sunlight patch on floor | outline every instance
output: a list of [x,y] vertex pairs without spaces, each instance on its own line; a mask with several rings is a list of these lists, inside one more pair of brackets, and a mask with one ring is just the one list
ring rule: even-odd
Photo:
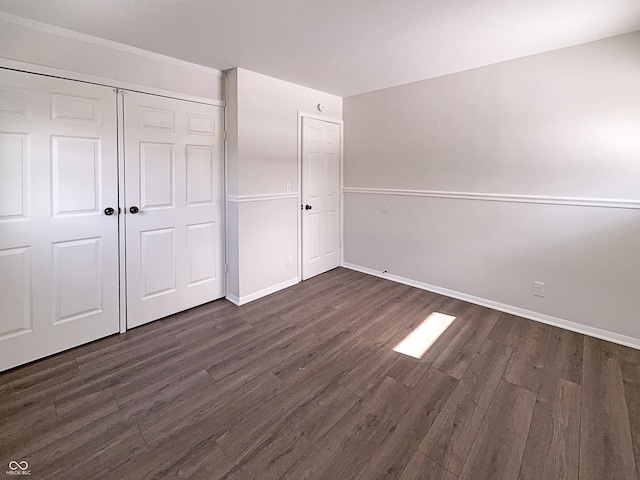
[[436,312],[433,312],[417,327],[399,343],[394,347],[394,351],[416,358],[420,359],[451,324],[456,317]]

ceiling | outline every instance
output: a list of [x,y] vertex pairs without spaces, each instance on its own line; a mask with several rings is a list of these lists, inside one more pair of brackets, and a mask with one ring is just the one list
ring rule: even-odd
[[0,0],[1,11],[82,33],[130,45],[198,64],[223,70],[237,66],[345,97],[356,94],[469,69],[480,66],[640,30],[640,1],[636,0]]

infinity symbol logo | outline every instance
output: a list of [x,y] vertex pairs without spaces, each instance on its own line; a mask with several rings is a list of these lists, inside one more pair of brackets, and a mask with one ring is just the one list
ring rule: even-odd
[[15,471],[16,470],[20,469],[21,470],[26,470],[28,469],[28,465],[27,461],[18,462],[14,461],[11,461],[8,465],[10,469]]

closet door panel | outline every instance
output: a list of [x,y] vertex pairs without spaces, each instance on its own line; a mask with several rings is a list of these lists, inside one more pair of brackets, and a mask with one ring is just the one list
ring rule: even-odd
[[223,179],[222,108],[150,95],[126,92],[124,100],[125,155],[127,326],[134,327],[224,296],[223,257]]
[[[115,333],[119,330],[117,152],[115,93],[109,88],[77,82],[0,69],[0,371]],[[114,208],[114,215],[103,214],[106,207]]]

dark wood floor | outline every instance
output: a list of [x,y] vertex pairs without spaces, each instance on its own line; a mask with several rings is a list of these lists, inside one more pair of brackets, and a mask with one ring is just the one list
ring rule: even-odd
[[[287,479],[411,479],[636,480],[640,454],[640,352],[588,337],[344,269],[338,269],[240,308],[221,300],[61,354],[0,375],[0,460],[5,467],[11,461],[28,460],[31,478],[100,479],[104,478]],[[433,311],[454,315],[456,319],[420,361],[395,352],[391,349]]]

